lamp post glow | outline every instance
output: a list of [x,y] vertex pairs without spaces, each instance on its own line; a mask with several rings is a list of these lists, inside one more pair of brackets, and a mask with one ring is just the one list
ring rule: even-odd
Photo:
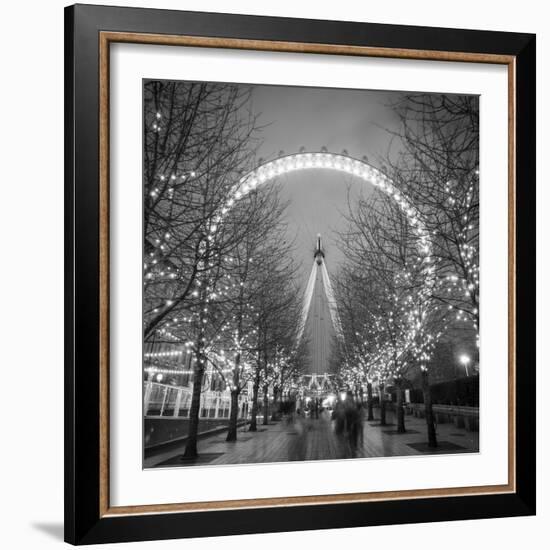
[[461,354],[459,358],[459,362],[464,366],[466,374],[466,376],[469,376],[468,368],[469,362],[470,364],[471,359],[468,355],[464,354]]

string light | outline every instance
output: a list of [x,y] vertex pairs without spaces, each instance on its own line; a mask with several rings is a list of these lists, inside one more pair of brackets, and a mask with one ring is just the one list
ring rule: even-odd
[[[242,178],[231,191],[228,198],[212,217],[207,240],[212,243],[224,218],[237,201],[260,185],[278,176],[299,170],[320,168],[341,171],[370,183],[392,198],[407,218],[417,239],[420,271],[423,276],[423,287],[418,294],[420,302],[431,294],[435,285],[441,285],[442,281],[437,279],[433,265],[433,250],[432,237],[427,230],[422,215],[388,176],[365,162],[348,156],[324,152],[316,153],[303,153],[284,156],[263,164]],[[411,353],[417,358],[428,362],[438,337],[425,329],[426,313],[419,308],[411,309],[414,301],[410,294],[405,298],[396,294],[392,298],[399,315],[389,314],[387,321],[397,337],[392,345],[382,339],[384,315],[375,316],[370,328],[360,332],[373,343],[369,359],[368,375],[380,379],[398,375],[406,363],[403,359],[406,353]],[[465,299],[477,294],[479,284],[478,267],[475,262],[476,250],[464,234],[460,249],[466,263],[467,279],[463,281],[453,274],[443,278],[450,288],[461,286]],[[162,258],[172,237],[168,231],[154,239],[156,251],[150,253],[151,263],[144,266],[146,280],[178,279],[178,272],[153,267],[158,265],[157,254]],[[231,290],[245,285],[240,281],[210,289],[200,298],[207,302],[227,297]],[[349,357],[359,363],[360,367],[352,366],[348,360],[344,375],[356,379],[364,373],[366,362],[357,348]],[[234,348],[240,353],[248,344],[257,331],[253,329],[234,337]],[[330,312],[339,337],[344,338],[336,308],[332,307]],[[230,364],[223,351],[217,354],[212,349],[208,355],[213,360]],[[238,368],[242,371],[253,371],[251,364],[245,360]],[[168,338],[177,339],[176,335],[162,328],[158,333]],[[180,180],[196,177],[196,171],[180,174]],[[467,216],[463,216],[467,232],[473,228]],[[230,324],[224,326],[215,337],[219,341]],[[161,194],[157,186],[149,193],[155,198]],[[272,373],[280,368],[277,363],[270,362]],[[192,298],[199,298],[200,292],[195,288],[191,293]],[[457,310],[457,319],[463,320],[465,315],[463,311]],[[400,274],[403,279],[411,279],[411,272]],[[149,355],[145,357],[172,357],[173,355]],[[235,260],[230,256],[224,260],[231,265]],[[163,302],[167,308],[173,305],[173,300]],[[225,372],[235,372],[236,368],[234,364]],[[191,317],[184,317],[182,322],[191,323]],[[200,320],[203,325],[209,324],[205,316]],[[176,181],[177,175],[171,174],[170,181]],[[328,304],[336,304],[332,295]],[[165,176],[160,174],[159,180],[164,182]],[[194,346],[192,342],[186,342],[186,347]],[[450,196],[451,204],[455,204],[455,198]],[[214,263],[208,263],[208,268],[214,268]],[[201,286],[200,281],[196,281],[196,288]],[[203,337],[199,341],[205,343],[207,338]],[[197,361],[201,364],[205,361],[201,358]],[[207,260],[201,267],[206,269]],[[451,189],[451,181],[446,184]],[[160,311],[158,306],[153,311]]]

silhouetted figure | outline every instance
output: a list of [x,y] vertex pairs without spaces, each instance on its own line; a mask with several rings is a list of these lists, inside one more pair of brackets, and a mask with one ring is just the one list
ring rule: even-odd
[[338,399],[334,407],[333,414],[333,418],[335,421],[335,434],[341,434],[344,432],[346,421],[346,414],[344,401]]
[[358,429],[358,411],[354,401],[352,392],[348,390],[346,397],[344,411],[345,409],[345,424],[348,440],[351,448],[355,449],[357,445]]
[[354,434],[354,442],[356,447],[362,447],[364,443],[364,427],[363,429],[364,424],[363,419],[364,421],[363,412],[363,405],[360,401],[356,405],[355,431]]

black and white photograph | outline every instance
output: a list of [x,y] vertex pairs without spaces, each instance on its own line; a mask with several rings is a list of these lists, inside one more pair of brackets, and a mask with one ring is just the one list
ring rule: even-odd
[[106,0],[96,3],[29,1],[3,3],[3,203],[4,421],[2,425],[2,547],[11,550],[57,550],[64,545],[127,549],[198,550],[323,550],[404,547],[408,550],[462,550],[466,547],[513,550],[547,537],[550,520],[550,410],[547,406],[550,320],[550,169],[546,160],[550,146],[550,4],[531,0],[496,11],[493,3],[465,0],[458,6],[433,0],[381,2],[253,2],[249,0]]
[[203,82],[145,80],[143,84],[143,420],[144,468],[158,468],[479,452],[479,96]]

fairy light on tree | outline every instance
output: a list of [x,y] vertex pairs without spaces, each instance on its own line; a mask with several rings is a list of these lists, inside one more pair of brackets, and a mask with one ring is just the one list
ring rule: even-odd
[[[477,332],[479,324],[478,197],[479,178],[477,144],[464,121],[468,116],[475,130],[478,116],[470,103],[451,98],[436,106],[425,102],[423,96],[408,97],[408,107],[399,111],[403,124],[403,154],[384,171],[346,154],[304,151],[261,163],[251,170],[255,119],[243,119],[240,107],[248,102],[247,88],[224,85],[146,82],[144,196],[144,332],[146,343],[183,348],[194,356],[193,391],[187,456],[195,456],[201,385],[207,365],[218,373],[231,394],[231,418],[228,440],[236,436],[238,397],[250,380],[255,425],[261,386],[264,399],[264,422],[267,422],[267,398],[271,388],[275,404],[294,383],[301,359],[299,329],[288,306],[296,297],[296,289],[284,285],[294,267],[273,268],[267,251],[286,252],[265,237],[274,228],[268,223],[270,211],[249,206],[269,195],[271,183],[284,174],[303,170],[320,169],[336,171],[373,185],[377,202],[359,208],[349,218],[354,230],[347,235],[348,263],[343,272],[337,297],[348,301],[343,340],[338,346],[342,382],[356,392],[370,391],[375,381],[382,395],[388,382],[398,386],[398,400],[402,398],[401,384],[410,369],[420,368],[427,376],[434,350],[449,324],[465,324]],[[435,107],[449,113],[423,126],[414,117],[421,111],[425,122]],[[430,151],[445,146],[447,153],[430,162]],[[179,356],[147,357],[151,361],[176,361]],[[369,223],[363,216],[367,210],[375,215]],[[169,364],[146,367],[170,370]],[[260,211],[263,227],[253,213]]]
[[463,322],[477,333],[479,328],[479,98],[472,96],[459,96],[420,94],[406,94],[395,107],[401,121],[401,130],[397,135],[403,148],[395,161],[387,160],[391,167],[391,174],[397,185],[407,186],[410,198],[421,212],[432,241],[436,282],[433,295],[452,312],[455,320]]
[[337,294],[340,306],[345,312],[345,345],[348,349],[353,371],[357,371],[357,365],[362,366],[364,380],[368,380],[367,385],[375,380],[379,392],[381,424],[385,424],[386,418],[384,395],[387,383],[393,384],[397,394],[397,431],[405,432],[405,421],[403,407],[403,389],[405,378],[410,370],[427,359],[440,335],[432,332],[428,313],[433,304],[432,287],[425,284],[426,273],[434,273],[433,259],[424,257],[422,249],[424,245],[410,228],[410,220],[400,212],[391,199],[376,192],[371,198],[360,200],[358,208],[349,215],[350,228],[343,237],[346,247],[347,262],[340,275]]
[[188,451],[190,456],[196,453],[196,433],[202,378],[207,360],[205,353],[216,324],[213,320],[219,308],[212,305],[213,288],[220,278],[225,258],[242,237],[243,231],[234,231],[240,221],[233,215],[233,231],[216,231],[218,211],[223,206],[234,184],[249,168],[254,152],[253,142],[255,119],[243,119],[240,107],[249,97],[250,89],[234,85],[155,81],[145,82],[144,194],[144,339],[152,345],[159,338],[194,342],[192,348],[195,358],[193,399],[191,405]]
[[[421,251],[425,243],[414,234],[415,219],[405,216],[387,196],[375,192],[373,198],[362,200],[349,214],[349,229],[343,237],[348,261],[341,277],[338,291],[340,304],[348,298],[345,326],[346,368],[350,369],[349,376],[357,376],[357,365],[363,365],[364,377],[377,379],[379,387],[390,381],[397,385],[398,402],[401,396],[400,386],[407,369],[419,370],[422,378],[429,444],[436,445],[429,385],[429,369],[434,367],[432,358],[438,342],[449,334],[449,327],[467,327],[477,338],[479,323],[479,261],[478,246],[479,212],[478,198],[479,176],[478,164],[477,99],[466,97],[408,95],[395,107],[402,120],[403,132],[397,135],[404,146],[396,160],[386,159],[395,188],[406,189],[408,198],[415,206],[429,240],[430,254],[424,258]],[[431,277],[432,284],[426,285],[426,275]]]

